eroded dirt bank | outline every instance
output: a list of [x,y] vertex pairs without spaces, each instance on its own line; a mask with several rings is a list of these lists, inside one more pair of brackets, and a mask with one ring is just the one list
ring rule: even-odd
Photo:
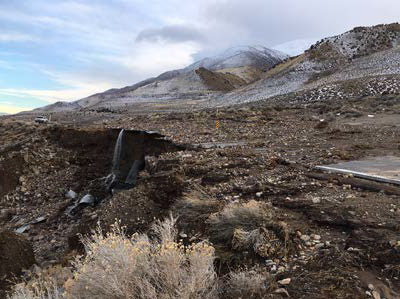
[[[115,115],[105,126],[103,121],[85,127],[67,128],[65,124],[55,127],[36,126],[23,119],[1,121],[1,162],[9,178],[3,185],[0,207],[2,211],[1,226],[13,230],[42,216],[47,220],[30,226],[24,233],[33,243],[37,260],[43,266],[50,264],[68,264],[68,259],[81,249],[76,233],[87,233],[100,222],[105,229],[118,217],[130,232],[147,230],[155,218],[163,218],[171,212],[179,216],[178,223],[181,235],[186,243],[209,238],[217,249],[217,269],[220,276],[229,270],[246,267],[250,269],[256,267],[273,277],[267,298],[280,298],[286,294],[276,294],[277,282],[290,277],[290,283],[283,286],[292,298],[365,298],[377,293],[383,298],[398,298],[400,293],[399,275],[400,261],[399,214],[399,196],[366,190],[359,187],[341,183],[340,178],[315,179],[313,166],[378,155],[399,155],[400,135],[400,111],[386,100],[373,99],[365,101],[343,101],[288,107],[255,105],[247,107],[185,113],[151,114],[145,116]],[[146,170],[142,171],[135,189],[122,192],[94,207],[87,207],[71,219],[62,212],[72,201],[64,196],[70,188],[82,196],[90,181],[108,174],[118,130],[108,130],[104,128],[134,128],[138,130],[156,130],[169,137],[177,144],[194,144],[198,146],[184,148],[158,139],[147,144]],[[238,206],[246,211],[263,210],[259,220],[233,225],[225,235],[218,234],[221,219],[226,219],[227,209],[234,209]],[[248,238],[250,233],[257,236],[253,243]],[[216,120],[220,121],[220,128],[216,129]],[[133,143],[127,148],[138,148]]]

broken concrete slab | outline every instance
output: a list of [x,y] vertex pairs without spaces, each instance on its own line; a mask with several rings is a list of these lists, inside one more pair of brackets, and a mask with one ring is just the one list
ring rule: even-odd
[[400,185],[400,157],[390,156],[382,156],[380,157],[373,157],[362,160],[358,160],[323,166],[316,166],[316,169],[337,173],[347,174],[364,179],[387,183],[393,184]]

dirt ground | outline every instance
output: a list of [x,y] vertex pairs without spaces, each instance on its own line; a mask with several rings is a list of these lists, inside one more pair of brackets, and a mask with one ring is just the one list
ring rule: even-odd
[[[400,214],[399,193],[388,194],[379,190],[366,190],[365,184],[341,184],[343,176],[315,179],[321,174],[313,167],[372,156],[400,155],[400,111],[392,102],[399,99],[370,98],[291,105],[282,102],[270,104],[258,103],[246,106],[187,112],[137,114],[128,112],[97,115],[93,113],[72,122],[60,114],[56,124],[34,125],[28,116],[0,118],[0,170],[8,179],[0,179],[0,225],[13,231],[29,222],[31,227],[23,233],[33,242],[36,256],[41,266],[63,263],[80,248],[76,233],[87,233],[100,222],[105,226],[118,217],[132,231],[146,231],[154,218],[164,217],[171,211],[181,216],[181,234],[189,241],[213,238],[213,230],[209,221],[204,221],[231,203],[248,203],[254,201],[264,204],[273,212],[275,223],[283,223],[289,232],[292,251],[267,256],[236,249],[231,245],[216,242],[218,274],[224,275],[228,269],[260,267],[273,275],[275,282],[290,277],[290,283],[283,286],[291,298],[400,298]],[[109,166],[113,148],[105,150],[96,148],[105,144],[101,139],[86,150],[64,146],[54,138],[55,131],[62,135],[64,130],[85,144],[79,132],[104,130],[108,128],[132,128],[138,130],[156,130],[178,144],[185,146],[186,150],[161,153],[155,157],[150,157],[146,170],[142,172],[136,188],[104,201],[95,207],[88,207],[72,218],[65,215],[64,210],[72,201],[63,195],[71,188],[82,196],[86,184]],[[202,221],[185,217],[185,210],[178,205],[182,197],[199,191],[217,203],[197,217]],[[279,298],[287,296],[270,291],[264,298]],[[34,222],[43,216],[46,220]]]

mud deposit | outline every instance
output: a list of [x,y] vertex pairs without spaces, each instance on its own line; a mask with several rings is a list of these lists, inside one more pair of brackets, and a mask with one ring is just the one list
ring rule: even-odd
[[[293,298],[369,298],[374,294],[386,298],[399,298],[400,290],[400,217],[399,197],[395,186],[370,185],[366,182],[339,175],[325,175],[313,167],[369,157],[386,155],[399,156],[400,134],[398,106],[389,105],[385,99],[375,98],[291,106],[281,104],[272,106],[260,103],[247,106],[187,113],[150,114],[143,116],[116,113],[106,124],[94,115],[72,128],[62,114],[58,115],[59,123],[47,126],[35,126],[26,118],[7,118],[0,126],[1,170],[6,176],[1,176],[0,224],[12,231],[26,224],[31,225],[23,234],[32,242],[37,260],[41,267],[56,264],[68,265],[68,260],[82,250],[77,233],[87,234],[99,223],[105,230],[118,218],[129,232],[147,232],[154,220],[173,214],[179,216],[178,225],[181,238],[187,243],[208,239],[213,243],[217,255],[216,270],[221,277],[235,269],[260,269],[271,276],[271,284],[264,298],[281,298],[286,294],[274,292],[281,287]],[[93,207],[87,207],[71,218],[65,215],[65,208],[72,203],[64,194],[71,189],[83,197],[93,181],[109,174],[116,139],[120,130],[108,128],[136,128],[125,137],[122,155],[123,172],[128,172],[133,160],[146,156],[146,167],[140,174],[135,188],[121,192]],[[168,141],[160,136],[140,133],[148,130],[156,130],[173,140]],[[232,215],[241,215],[243,221],[232,221]],[[290,282],[284,285],[278,282],[289,278]],[[43,216],[45,221],[34,221]],[[221,126],[216,128],[217,119]]]

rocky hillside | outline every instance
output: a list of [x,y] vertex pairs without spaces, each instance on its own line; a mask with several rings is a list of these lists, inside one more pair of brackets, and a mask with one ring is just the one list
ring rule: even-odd
[[[388,93],[399,94],[398,89],[392,86],[393,77],[400,76],[400,23],[369,27],[358,27],[337,36],[326,38],[318,42],[300,56],[289,58],[284,54],[261,47],[241,47],[231,49],[218,56],[203,59],[185,68],[164,73],[157,77],[120,89],[113,89],[78,101],[72,104],[60,104],[44,107],[45,112],[57,109],[74,110],[84,109],[88,110],[115,109],[136,109],[141,105],[157,107],[172,105],[176,109],[208,108],[218,106],[226,106],[268,99],[296,92],[305,93],[312,90],[320,100],[328,100],[332,95],[324,97],[333,85],[336,94],[346,97],[368,93],[361,84],[358,90],[353,89],[351,93],[339,90],[345,81],[366,78],[374,78],[375,84],[383,87],[376,90]],[[384,78],[391,77],[389,81]]]
[[[73,103],[59,103],[41,108],[35,111],[45,111],[74,110],[82,108],[95,109],[126,106],[133,103],[150,102],[164,100],[176,100],[193,99],[197,100],[208,99],[234,89],[240,86],[246,85],[259,79],[264,72],[270,69],[284,60],[290,57],[282,52],[259,46],[253,47],[247,46],[245,47],[238,47],[230,49],[221,54],[214,57],[205,58],[190,65],[182,69],[165,72],[157,77],[148,79],[131,86],[120,89],[112,89],[102,93],[96,94]],[[209,78],[217,78],[216,82]]]
[[400,23],[385,25],[379,25],[371,27],[358,27],[340,35],[324,39],[314,45],[302,55],[293,58],[275,67],[267,72],[262,79],[253,84],[228,94],[222,98],[214,99],[214,104],[225,105],[248,102],[266,99],[274,96],[286,94],[291,92],[315,89],[336,82],[374,76],[395,75],[400,74]]

